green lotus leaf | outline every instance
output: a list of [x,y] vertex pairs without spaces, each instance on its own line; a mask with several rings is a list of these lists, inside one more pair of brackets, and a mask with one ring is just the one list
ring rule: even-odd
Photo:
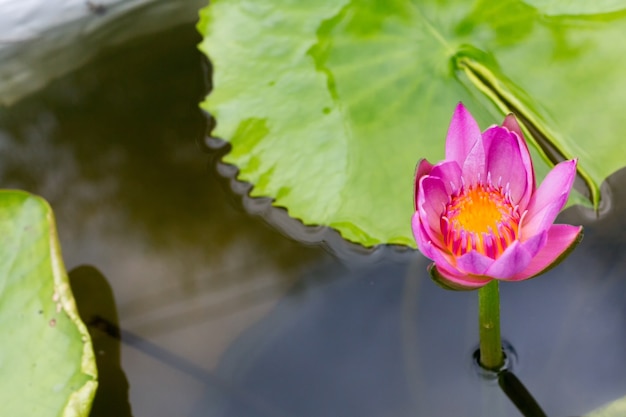
[[87,330],[79,318],[63,264],[51,209],[43,199],[20,191],[0,190],[0,332],[3,336],[0,347],[0,400],[2,415],[11,416],[48,417],[52,416],[75,417],[88,416],[97,384],[95,362],[91,343]]
[[547,15],[588,15],[610,13],[620,11],[626,9],[626,3],[622,0],[598,0],[594,1],[580,0],[525,0],[526,3],[534,7],[539,11]]
[[[605,13],[615,8],[609,0],[588,8],[580,2],[501,1],[367,0],[358,2],[338,1],[254,0],[214,1],[202,11],[198,27],[205,38],[200,46],[213,63],[213,90],[202,105],[218,122],[212,134],[231,143],[233,149],[223,159],[239,168],[238,179],[252,183],[251,196],[268,196],[306,224],[320,224],[337,228],[344,237],[367,246],[388,243],[414,246],[410,223],[413,207],[413,175],[417,160],[426,156],[432,163],[442,159],[446,130],[457,102],[462,101],[483,128],[500,123],[506,113],[515,112],[533,146],[535,164],[540,179],[554,163],[562,159],[579,158],[580,193],[574,200],[599,205],[599,185],[606,177],[626,164],[626,128],[621,120],[626,101],[626,44],[614,41],[626,33],[626,15]],[[566,11],[567,16],[548,16]]]

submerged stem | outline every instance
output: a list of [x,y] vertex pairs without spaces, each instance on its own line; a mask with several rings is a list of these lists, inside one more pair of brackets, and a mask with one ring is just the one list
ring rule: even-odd
[[501,340],[500,329],[500,309],[498,281],[494,279],[488,284],[482,287],[478,290],[479,302],[479,325],[480,347],[480,363],[484,368],[492,370],[498,370],[503,366],[504,362]]

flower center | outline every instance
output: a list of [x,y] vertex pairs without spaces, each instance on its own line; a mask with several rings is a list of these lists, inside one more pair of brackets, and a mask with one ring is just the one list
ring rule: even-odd
[[462,188],[451,196],[441,220],[441,228],[446,246],[454,255],[459,256],[472,250],[476,250],[481,253],[495,259],[517,238],[520,216],[516,206],[511,201],[510,194],[501,186],[495,186],[489,184],[477,184]]

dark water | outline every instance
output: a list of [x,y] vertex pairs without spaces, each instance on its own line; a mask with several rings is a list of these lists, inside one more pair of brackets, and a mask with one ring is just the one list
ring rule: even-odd
[[[382,247],[374,251],[358,250],[324,229],[306,229],[262,201],[243,199],[230,188],[245,192],[245,186],[232,181],[233,170],[217,163],[223,150],[208,150],[206,137],[207,119],[196,107],[207,91],[208,66],[196,48],[199,38],[191,24],[112,50],[103,51],[96,61],[0,113],[0,177],[3,187],[24,189],[47,197],[55,211],[64,255],[79,306],[89,319],[103,379],[92,415],[166,416],[219,416],[240,417],[285,416],[399,417],[408,416],[520,416],[495,383],[480,379],[471,361],[477,344],[476,293],[447,292],[434,285],[426,275],[427,260],[415,252]],[[501,285],[503,336],[517,352],[513,370],[550,417],[579,416],[626,393],[626,170],[610,178],[605,186],[612,192],[611,209],[598,221],[582,209],[572,208],[561,215],[562,221],[586,225],[585,241],[562,265],[534,281]],[[116,320],[121,328],[121,346],[116,340]]]

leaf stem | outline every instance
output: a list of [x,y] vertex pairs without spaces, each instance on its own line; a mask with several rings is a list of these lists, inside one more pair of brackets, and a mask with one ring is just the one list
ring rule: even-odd
[[501,341],[500,328],[500,313],[499,290],[498,281],[494,279],[488,284],[482,287],[478,290],[479,304],[479,326],[480,348],[480,364],[485,368],[491,370],[497,370],[503,367],[504,361]]

